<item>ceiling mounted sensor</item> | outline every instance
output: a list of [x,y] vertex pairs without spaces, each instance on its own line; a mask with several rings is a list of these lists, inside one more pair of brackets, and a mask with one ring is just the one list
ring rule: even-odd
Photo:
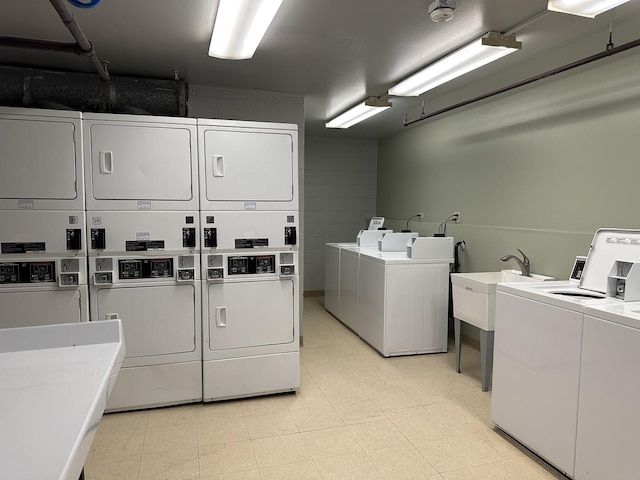
[[429,4],[428,9],[428,13],[432,21],[437,23],[444,22],[451,20],[454,16],[454,12],[456,7],[456,0],[435,0]]
[[384,99],[375,97],[370,97],[363,102],[353,107],[325,124],[325,128],[341,128],[346,129],[375,115],[391,107],[392,103],[388,99]]
[[208,55],[214,57],[225,59],[247,59],[252,57],[281,5],[283,0],[220,0],[215,20]]
[[581,16],[585,17],[592,18],[606,11],[628,2],[630,0],[549,0],[547,9],[553,11]]
[[516,40],[515,35],[504,35],[498,32],[488,32],[485,36],[477,39],[422,69],[389,89],[388,94],[395,96],[417,96],[425,92],[485,65],[520,49],[522,44]]

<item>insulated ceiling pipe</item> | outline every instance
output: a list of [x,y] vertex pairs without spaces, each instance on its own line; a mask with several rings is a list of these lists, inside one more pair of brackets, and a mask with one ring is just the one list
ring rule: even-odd
[[79,53],[88,57],[102,80],[107,81],[109,80],[109,74],[103,67],[96,55],[95,51],[92,44],[88,40],[72,13],[68,9],[65,3],[65,0],[50,0],[50,1],[65,25],[69,30],[75,39],[80,52]]

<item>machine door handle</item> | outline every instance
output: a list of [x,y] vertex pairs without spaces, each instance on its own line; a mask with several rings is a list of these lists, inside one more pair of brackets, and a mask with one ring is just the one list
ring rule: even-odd
[[99,156],[99,166],[101,174],[113,174],[113,152],[109,151],[100,151]]
[[221,307],[216,307],[216,326],[219,327],[226,327],[227,325],[227,308],[228,307],[225,306]]
[[216,177],[224,177],[224,156],[220,155],[213,155],[212,158],[212,166],[213,176]]

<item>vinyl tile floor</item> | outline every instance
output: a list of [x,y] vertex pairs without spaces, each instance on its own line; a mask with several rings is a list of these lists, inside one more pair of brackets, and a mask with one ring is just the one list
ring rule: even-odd
[[301,349],[301,384],[298,392],[247,399],[185,405],[104,415],[85,465],[85,480],[357,480],[543,480],[564,478],[527,451],[495,429],[490,418],[490,392],[482,392],[480,386],[480,353],[469,346],[463,346],[461,375],[455,372],[455,353],[451,344],[448,353],[384,358],[323,309],[323,297],[305,297],[304,316],[304,345]]

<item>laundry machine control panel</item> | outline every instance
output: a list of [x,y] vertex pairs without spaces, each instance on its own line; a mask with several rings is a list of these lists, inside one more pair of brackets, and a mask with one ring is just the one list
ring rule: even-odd
[[145,282],[166,281],[191,282],[196,280],[197,256],[193,255],[181,255],[169,257],[140,257],[136,258],[126,257],[96,257],[91,259],[90,267],[93,284],[98,285],[106,285],[120,282],[137,281]]
[[228,258],[228,275],[263,274],[275,273],[275,255],[261,255],[259,256],[233,256]]
[[169,258],[158,258],[154,259],[126,259],[118,261],[118,266],[119,278],[127,280],[132,279],[163,278],[169,278],[173,276],[173,259]]
[[206,256],[206,261],[203,266],[204,269],[202,273],[208,281],[222,281],[227,277],[242,277],[258,275],[287,277],[296,276],[297,252],[289,251],[284,252],[279,252],[267,253],[260,255],[238,255],[233,253],[223,254],[212,254]]
[[6,262],[0,263],[0,284],[23,283],[31,283],[52,282],[56,281],[56,270],[55,261],[44,261],[40,262]]

